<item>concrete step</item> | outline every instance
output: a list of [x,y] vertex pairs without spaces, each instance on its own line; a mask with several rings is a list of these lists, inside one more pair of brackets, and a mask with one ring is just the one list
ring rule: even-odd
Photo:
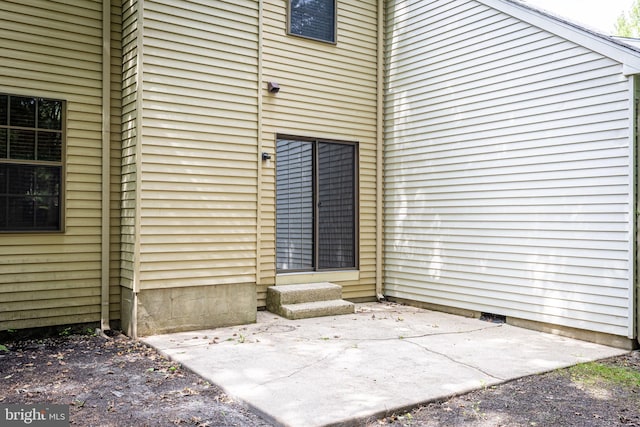
[[318,301],[336,300],[342,299],[342,287],[333,283],[325,282],[313,283],[294,285],[269,286],[267,290],[267,310],[272,311],[269,307],[276,306],[302,303]]
[[288,319],[294,320],[308,318],[328,316],[350,314],[355,313],[355,304],[341,299],[331,300],[282,305],[278,314]]
[[342,300],[342,287],[333,283],[325,282],[307,284],[272,286],[267,289],[267,310],[271,312],[292,320],[306,318],[337,315],[355,313],[355,304]]

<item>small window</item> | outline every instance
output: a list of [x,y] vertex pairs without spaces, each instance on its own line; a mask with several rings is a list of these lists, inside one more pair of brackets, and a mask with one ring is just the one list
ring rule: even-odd
[[289,5],[288,30],[290,34],[296,35],[313,39],[332,43],[336,42],[336,0],[290,0]]
[[0,94],[0,231],[6,232],[25,231],[58,231],[62,229],[62,194],[64,125],[64,101],[39,98]]

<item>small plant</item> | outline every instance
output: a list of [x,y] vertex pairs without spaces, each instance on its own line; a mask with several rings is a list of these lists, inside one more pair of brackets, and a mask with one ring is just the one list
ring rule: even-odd
[[171,373],[175,373],[178,369],[178,367],[176,366],[170,366],[168,369],[169,372]]
[[59,336],[63,337],[67,337],[67,336],[71,335],[71,327],[66,327],[59,332]]
[[405,418],[409,423],[410,425],[413,421],[413,417],[411,413],[409,412],[407,412],[404,417],[405,417]]
[[481,401],[476,401],[472,403],[471,407],[471,411],[463,410],[463,415],[468,418],[481,419],[485,418],[485,414],[481,411],[480,407]]
[[9,349],[4,345],[0,344],[0,351],[7,352],[9,352]]
[[408,426],[413,425],[414,420],[413,415],[409,412],[406,413],[402,415],[392,414],[389,418],[390,421],[396,421],[402,423],[403,426]]

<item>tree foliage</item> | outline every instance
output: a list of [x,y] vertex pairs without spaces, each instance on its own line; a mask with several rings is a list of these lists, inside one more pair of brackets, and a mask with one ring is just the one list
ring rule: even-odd
[[616,35],[623,37],[627,37],[640,38],[640,0],[634,0],[630,10],[620,14],[615,25]]

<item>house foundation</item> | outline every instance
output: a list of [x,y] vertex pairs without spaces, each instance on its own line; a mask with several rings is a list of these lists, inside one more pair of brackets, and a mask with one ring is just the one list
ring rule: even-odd
[[129,336],[145,336],[149,335],[202,329],[251,323],[256,322],[256,307],[255,284],[233,284],[225,285],[205,286],[143,290],[135,294],[129,289],[123,287],[122,294],[123,317],[122,322],[123,329]]

